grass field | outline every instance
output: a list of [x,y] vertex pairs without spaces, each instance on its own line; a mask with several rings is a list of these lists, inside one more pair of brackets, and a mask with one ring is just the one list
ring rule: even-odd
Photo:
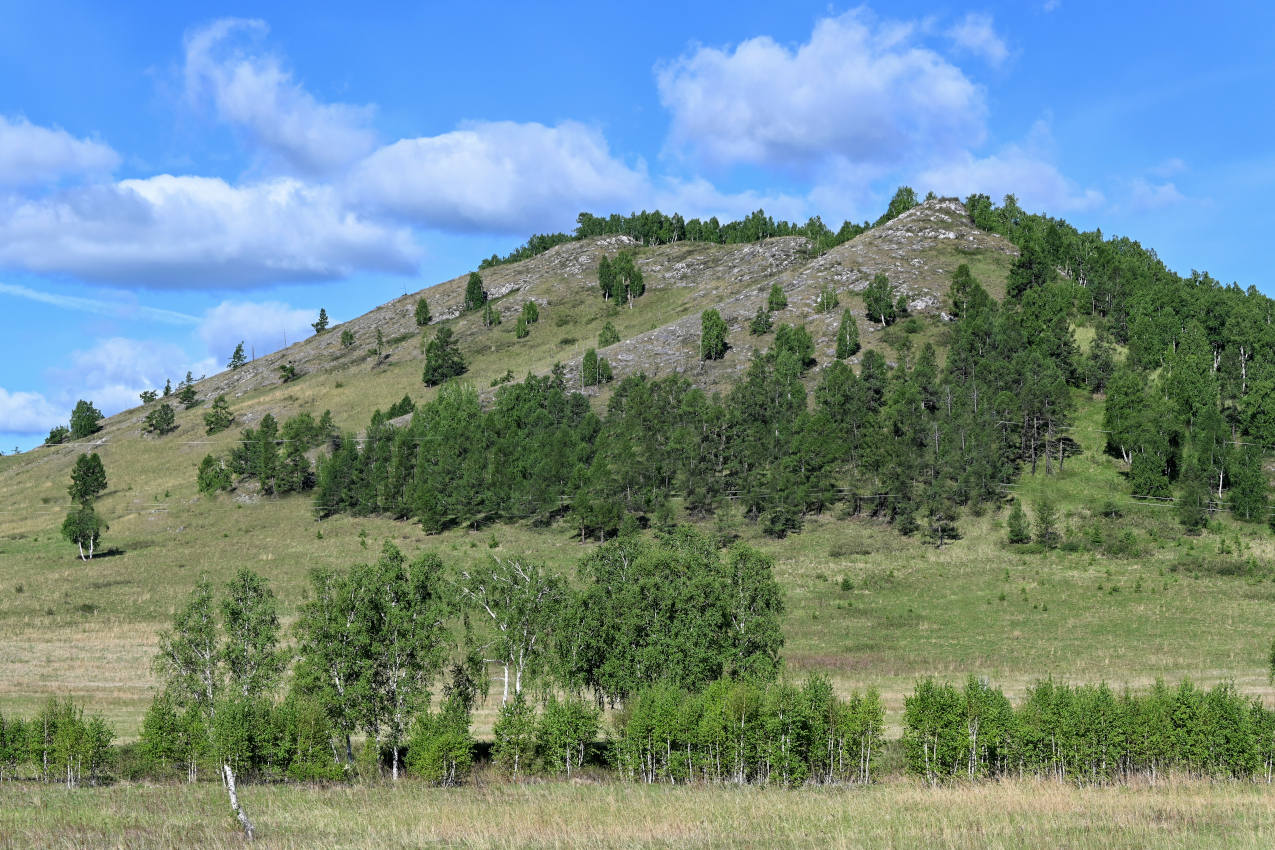
[[[767,789],[546,783],[537,785],[490,784],[454,789],[431,788],[415,783],[326,787],[252,786],[242,790],[242,803],[258,829],[258,845],[265,848],[576,847],[691,847],[970,848],[1193,848],[1268,848],[1275,844],[1275,797],[1267,786],[1181,781],[1155,787],[1082,788],[1048,782],[1011,782],[931,788],[904,779],[862,788]],[[68,790],[9,783],[0,787],[0,847],[199,848],[241,847],[245,845],[218,783],[164,786],[128,784],[108,788]]]

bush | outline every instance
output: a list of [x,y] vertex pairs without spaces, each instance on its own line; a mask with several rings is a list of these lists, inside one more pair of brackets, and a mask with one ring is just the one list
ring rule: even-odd
[[535,751],[535,736],[537,724],[533,706],[527,702],[523,693],[519,692],[502,706],[493,728],[492,760],[496,767],[516,781],[521,773],[529,772]]
[[536,752],[548,771],[564,774],[568,778],[582,766],[587,746],[595,739],[598,729],[599,713],[595,707],[577,698],[565,698],[561,700],[551,695],[545,707],[536,731]]
[[468,713],[454,700],[447,700],[438,714],[426,712],[418,718],[409,739],[406,766],[409,771],[429,782],[448,787],[460,785],[467,779],[473,764],[474,740],[470,734]]

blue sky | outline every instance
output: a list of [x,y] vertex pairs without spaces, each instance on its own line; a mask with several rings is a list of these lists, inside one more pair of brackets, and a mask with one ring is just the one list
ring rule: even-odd
[[824,3],[468,4],[418,3],[363,12],[347,4],[93,4],[0,2],[0,449],[35,446],[82,396],[109,414],[135,404],[139,390],[220,369],[240,338],[262,354],[303,333],[321,305],[339,322],[400,294],[471,270],[483,256],[510,250],[532,233],[570,229],[580,209],[603,213],[649,208],[734,218],[760,206],[779,218],[874,219],[900,183],[941,194],[1015,193],[1024,207],[1140,240],[1181,273],[1197,269],[1275,294],[1269,259],[1270,198],[1275,187],[1275,12],[1266,4],[1225,4],[1202,15],[1198,4],[1091,4],[1062,0],[965,6],[917,3],[841,6]]

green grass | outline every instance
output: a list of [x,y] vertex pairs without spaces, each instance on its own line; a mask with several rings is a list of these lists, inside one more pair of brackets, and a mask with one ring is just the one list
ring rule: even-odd
[[[259,831],[257,845],[265,848],[550,847],[803,847],[862,848],[1098,848],[1116,850],[1151,847],[1266,848],[1275,843],[1275,811],[1267,786],[1227,783],[1172,782],[1155,787],[1082,788],[1046,782],[1012,782],[932,788],[898,779],[868,788],[813,788],[794,790],[722,787],[677,787],[553,782],[518,786],[499,783],[452,789],[431,788],[414,783],[326,787],[251,786],[241,789],[241,801]],[[8,783],[0,787],[0,847],[237,848],[244,845],[219,784],[122,786],[73,790]]]

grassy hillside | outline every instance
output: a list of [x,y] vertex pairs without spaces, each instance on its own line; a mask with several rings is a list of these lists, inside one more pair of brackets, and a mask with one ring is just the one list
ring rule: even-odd
[[[1073,435],[1083,449],[1058,476],[1026,476],[1014,488],[1029,503],[1047,492],[1060,506],[1067,545],[1047,554],[1004,544],[1003,512],[961,518],[962,539],[940,550],[867,518],[845,518],[835,508],[783,542],[763,538],[750,523],[735,520],[742,537],[773,555],[787,599],[785,655],[790,672],[826,671],[839,688],[880,687],[894,721],[917,675],[988,675],[1014,692],[1036,677],[1140,683],[1156,678],[1235,679],[1245,691],[1264,692],[1266,634],[1258,627],[1275,596],[1268,533],[1219,519],[1203,537],[1183,538],[1170,511],[1128,499],[1118,464],[1102,454],[1101,403],[1083,397]],[[195,492],[195,468],[205,453],[226,451],[243,428],[265,416],[331,410],[339,427],[353,430],[406,393],[423,400],[421,338],[412,319],[416,292],[275,354],[195,384],[202,400],[227,393],[237,418],[230,431],[206,438],[199,408],[178,412],[178,431],[159,439],[141,435],[142,408],[113,416],[90,443],[101,455],[111,484],[98,509],[110,523],[105,552],[86,565],[58,535],[72,462],[88,445],[45,448],[0,460],[0,643],[0,712],[29,711],[49,693],[74,693],[108,716],[125,739],[135,735],[155,684],[149,668],[156,636],[202,572],[220,583],[244,565],[269,578],[290,619],[312,566],[338,567],[373,558],[385,538],[406,549],[431,548],[458,569],[495,555],[528,555],[568,574],[587,549],[568,528],[507,526],[426,536],[416,524],[342,516],[316,523],[308,497],[260,498],[248,491],[206,499]],[[824,286],[836,287],[842,304],[862,316],[861,289],[880,270],[905,290],[917,322],[883,332],[860,320],[864,344],[894,360],[902,337],[944,343],[942,311],[949,274],[962,261],[998,297],[1014,254],[1012,245],[969,226],[958,203],[931,202],[818,257],[796,236],[749,245],[676,244],[645,249],[620,236],[564,244],[528,261],[489,269],[483,278],[505,322],[488,330],[476,314],[459,315],[464,277],[424,290],[436,319],[453,327],[471,367],[465,378],[484,391],[501,375],[543,373],[560,361],[576,381],[580,358],[609,319],[623,339],[603,352],[618,374],[680,372],[706,388],[721,389],[743,370],[757,341],[744,327],[775,282],[788,293],[789,306],[775,321],[805,324],[815,338],[820,365],[830,361],[840,311],[818,316],[813,301]],[[603,303],[595,283],[598,259],[627,245],[635,251],[649,288],[632,308]],[[716,307],[729,324],[731,349],[721,362],[698,360],[699,315]],[[527,340],[514,339],[514,317],[533,298],[542,314]],[[277,366],[295,364],[301,378],[281,385]],[[486,735],[495,709],[480,708],[476,732]],[[386,344],[382,355],[369,354],[379,329]],[[355,333],[354,346],[340,345],[342,329]],[[1110,500],[1121,516],[1101,515]]]

